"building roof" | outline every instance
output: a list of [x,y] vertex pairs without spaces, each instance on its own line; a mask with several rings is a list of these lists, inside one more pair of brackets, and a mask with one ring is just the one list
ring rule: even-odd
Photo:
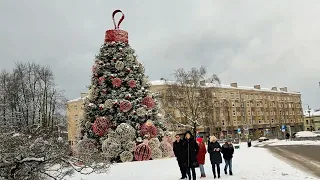
[[[311,117],[316,116],[320,116],[320,110],[317,110],[311,109],[309,110],[304,110],[304,115],[305,117],[309,117],[310,116]],[[310,115],[309,113],[310,110]]]
[[67,103],[75,102],[80,101],[85,99],[85,97],[78,97],[78,98],[67,101]]
[[[231,85],[219,84],[206,83],[206,86],[209,87],[215,87],[229,89],[249,90],[251,90],[263,92],[281,93],[294,94],[300,95],[301,94],[300,92],[290,91],[281,91],[280,88],[276,90],[273,90],[269,88],[263,88],[257,89],[253,87],[243,86],[232,87]],[[169,84],[169,85],[174,83],[174,81],[156,80],[152,81],[151,80],[151,85],[157,86],[158,85],[162,85]]]

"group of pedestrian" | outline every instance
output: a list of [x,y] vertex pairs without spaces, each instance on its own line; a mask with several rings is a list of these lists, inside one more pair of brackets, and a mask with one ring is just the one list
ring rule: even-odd
[[220,178],[220,165],[222,162],[222,158],[221,153],[225,161],[225,166],[224,171],[227,175],[229,169],[229,175],[233,175],[232,170],[232,161],[234,150],[231,139],[226,141],[222,147],[215,136],[211,136],[208,145],[207,149],[202,137],[197,138],[195,139],[191,132],[187,131],[184,135],[184,139],[180,139],[180,135],[176,135],[176,139],[173,145],[173,149],[179,165],[182,177],[179,179],[187,179],[187,175],[189,179],[196,180],[196,173],[195,168],[199,167],[201,175],[200,178],[205,178],[206,174],[204,168],[205,160],[205,156],[207,152],[210,154],[210,160],[212,167],[212,171],[215,178]]

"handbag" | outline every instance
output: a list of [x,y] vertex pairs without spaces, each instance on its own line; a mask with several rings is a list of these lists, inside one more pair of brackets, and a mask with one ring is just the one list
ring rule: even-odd
[[196,161],[192,163],[193,167],[195,168],[199,167],[199,165],[198,161]]

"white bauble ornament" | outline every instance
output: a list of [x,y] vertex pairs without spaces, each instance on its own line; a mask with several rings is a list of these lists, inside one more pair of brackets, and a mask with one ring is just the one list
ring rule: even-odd
[[115,68],[118,70],[122,70],[124,67],[124,63],[121,61],[117,61],[115,65]]
[[104,107],[110,109],[108,108],[112,108],[114,103],[113,102],[111,99],[107,99],[104,104]]

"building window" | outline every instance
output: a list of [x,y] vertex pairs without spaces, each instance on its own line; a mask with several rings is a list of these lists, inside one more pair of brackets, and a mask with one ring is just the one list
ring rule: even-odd
[[250,105],[250,102],[247,102],[247,107],[251,106]]
[[235,105],[235,103],[234,102],[231,103],[232,105],[233,108]]
[[259,120],[258,123],[261,124],[261,120]]
[[271,119],[271,123],[274,123],[274,119]]
[[233,112],[233,116],[236,116],[236,113],[234,109]]
[[309,124],[309,120],[306,120],[306,124]]

